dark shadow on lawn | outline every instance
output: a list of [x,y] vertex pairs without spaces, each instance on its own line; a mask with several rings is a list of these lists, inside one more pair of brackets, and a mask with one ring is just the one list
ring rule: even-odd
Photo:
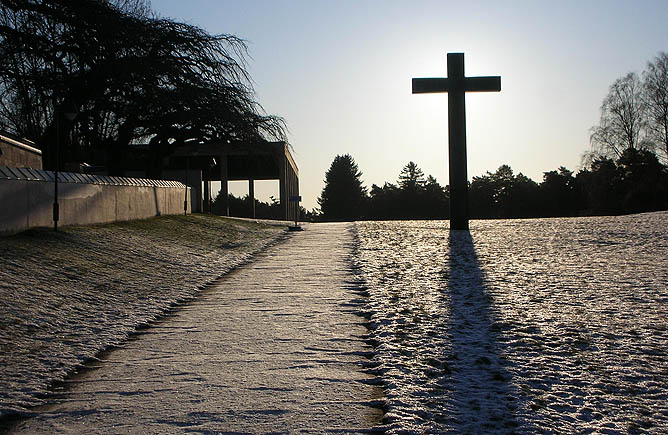
[[511,381],[511,375],[507,368],[511,362],[504,359],[504,344],[499,340],[493,312],[493,299],[485,282],[485,278],[477,257],[472,236],[468,230],[449,232],[449,266],[447,270],[447,292],[450,297],[448,324],[448,336],[452,343],[451,354],[446,357],[451,374],[443,380],[450,385],[444,386],[452,392],[451,404],[456,413],[450,417],[452,428],[459,433],[483,433],[492,431],[513,432],[520,424],[515,414],[522,401]]

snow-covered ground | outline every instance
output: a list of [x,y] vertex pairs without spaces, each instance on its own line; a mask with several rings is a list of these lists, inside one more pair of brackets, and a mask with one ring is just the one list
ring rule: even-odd
[[246,263],[256,254],[284,234],[285,226],[266,225],[202,215],[194,215],[186,217],[166,217],[118,224],[81,227],[64,227],[57,233],[47,230],[36,230],[0,239],[0,418],[17,413],[24,413],[32,406],[44,403],[44,396],[53,382],[61,380],[74,369],[103,349],[122,342],[139,327],[157,319],[172,307],[189,300],[209,283],[238,266]]
[[[323,253],[336,255],[335,269],[312,272],[322,282],[338,281],[326,311],[301,323],[305,338],[310,330],[324,332],[336,326],[340,313],[353,314],[361,309],[369,319],[374,355],[364,366],[383,381],[386,429],[391,433],[407,432],[458,433],[529,432],[664,433],[668,431],[668,212],[616,217],[490,221],[473,221],[470,233],[449,231],[446,222],[363,222],[355,224],[354,239],[341,238],[346,231],[310,233],[319,237],[300,253],[304,267],[318,263]],[[161,322],[146,332],[172,336],[199,333],[187,324],[200,312],[211,318],[219,307],[237,332],[228,343],[219,346],[221,354],[238,352],[225,363],[244,362],[242,349],[233,347],[250,331],[241,312],[208,294],[192,301],[201,286],[248,259],[278,237],[280,230],[235,224],[233,233],[218,236],[224,227],[198,224],[207,231],[193,239],[120,226],[71,229],[55,236],[42,232],[0,240],[0,413],[24,412],[28,406],[42,403],[48,384],[110,344],[126,343],[118,355],[153,350],[139,340],[126,342],[129,333],[158,316],[175,303],[192,300],[181,307],[176,330]],[[350,326],[350,331],[330,336],[332,348],[287,341],[282,352],[268,352],[255,360],[246,355],[246,364],[263,364],[273,358],[304,358],[304,363],[287,366],[304,379],[304,392],[316,392],[319,384],[339,382],[319,371],[323,364],[340,364],[340,357],[365,357],[346,346],[366,340]],[[253,407],[265,398],[289,393],[286,388],[246,382],[247,413],[237,413],[240,431],[245,422],[286,418],[295,415],[286,402],[285,407]],[[252,307],[277,292],[279,301],[253,314],[288,328],[291,316],[281,316],[281,310],[308,315],[307,305],[291,305],[287,283],[267,283],[273,290],[256,299],[239,288],[231,295]],[[213,429],[226,428],[220,409],[201,412],[192,408],[185,417],[162,422],[175,430],[210,429],[210,421],[221,423]],[[347,366],[338,375],[350,406],[372,408],[379,403],[346,385],[369,385]],[[174,381],[161,386],[177,392],[181,382],[196,382],[202,404],[208,400],[206,382],[198,382],[196,370],[173,371]],[[344,401],[322,400],[320,414],[326,423],[345,411]],[[63,416],[83,419],[121,408],[114,402],[100,414],[63,411]],[[125,394],[112,388],[113,397],[132,397],[141,406],[143,394]],[[263,336],[251,341],[278,347],[275,337]],[[30,237],[38,237],[41,252],[35,252]],[[289,350],[293,343],[303,350]],[[331,357],[318,360],[320,352]]]
[[504,432],[603,433],[635,432],[668,433],[668,212],[631,215],[633,216],[472,222],[470,233],[449,232],[446,222],[366,222],[357,224],[356,270],[369,288],[369,309],[376,346],[375,369],[384,381],[388,412],[386,416],[389,431],[479,433]]
[[40,408],[34,418],[20,422],[14,430],[18,433],[248,433],[358,433],[373,429],[381,420],[382,391],[373,376],[365,373],[363,366],[373,350],[367,342],[368,330],[360,313],[365,301],[360,298],[358,285],[350,280],[349,256],[353,238],[350,224],[316,224],[257,255],[253,262],[227,275],[204,291],[190,303],[100,358],[93,368],[67,380],[67,389],[49,396],[50,405]]

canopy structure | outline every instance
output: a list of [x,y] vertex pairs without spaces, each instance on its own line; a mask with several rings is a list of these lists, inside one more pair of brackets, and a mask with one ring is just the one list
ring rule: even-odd
[[288,144],[282,141],[278,142],[270,142],[266,141],[250,145],[248,144],[212,143],[185,145],[176,148],[171,157],[185,158],[192,167],[207,167],[206,163],[215,160],[215,164],[208,164],[209,169],[204,171],[204,211],[210,211],[208,204],[210,196],[210,181],[221,181],[221,191],[225,214],[229,216],[229,208],[227,200],[228,192],[228,181],[249,180],[249,194],[253,208],[253,217],[255,217],[254,180],[279,180],[279,200],[281,209],[284,213],[285,220],[296,220],[298,203],[291,203],[289,199],[299,195],[298,169],[291,155]]

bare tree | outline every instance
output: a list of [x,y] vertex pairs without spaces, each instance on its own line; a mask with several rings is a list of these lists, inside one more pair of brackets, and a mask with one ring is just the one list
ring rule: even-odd
[[263,138],[285,139],[285,124],[281,118],[265,114],[255,96],[245,63],[246,47],[244,41],[232,35],[212,35],[198,27],[154,16],[147,0],[1,0],[0,5],[0,54],[4,60],[0,66],[0,126],[42,144],[45,157],[45,167],[49,167],[53,153],[49,148],[58,129],[61,137],[66,128],[54,129],[54,107],[66,105],[75,107],[79,113],[74,125],[68,127],[77,138],[77,147],[69,147],[73,162],[78,148],[106,149],[108,161],[115,161],[119,150],[132,141],[154,139],[156,154],[168,155],[172,144],[193,141],[239,142],[250,145]]
[[643,74],[643,82],[645,102],[647,107],[648,121],[648,133],[651,138],[658,146],[661,151],[662,157],[665,162],[668,162],[668,54],[665,52],[660,52],[652,62],[648,62],[647,69]]
[[150,0],[105,0],[109,3],[114,6],[121,11],[133,17],[142,18],[150,17],[154,15],[151,6]]
[[651,144],[642,137],[645,121],[645,104],[642,93],[642,84],[637,74],[632,72],[614,82],[610,87],[609,92],[602,104],[600,125],[593,127],[590,139],[594,152],[599,155],[617,158],[627,149],[646,148]]

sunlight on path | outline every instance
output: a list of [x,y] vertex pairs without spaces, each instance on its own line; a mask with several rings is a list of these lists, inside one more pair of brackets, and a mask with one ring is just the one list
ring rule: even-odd
[[349,224],[313,225],[260,255],[255,262],[229,275],[172,316],[146,330],[117,350],[108,353],[96,369],[86,371],[68,383],[71,387],[36,417],[20,424],[19,429],[29,433],[72,432],[153,432],[192,431],[202,433],[225,431],[262,432],[351,430],[358,431],[378,425],[383,413],[375,407],[382,393],[360,366],[373,349],[365,343],[367,331],[356,312],[363,308],[346,281],[350,275],[348,260],[352,238]]

